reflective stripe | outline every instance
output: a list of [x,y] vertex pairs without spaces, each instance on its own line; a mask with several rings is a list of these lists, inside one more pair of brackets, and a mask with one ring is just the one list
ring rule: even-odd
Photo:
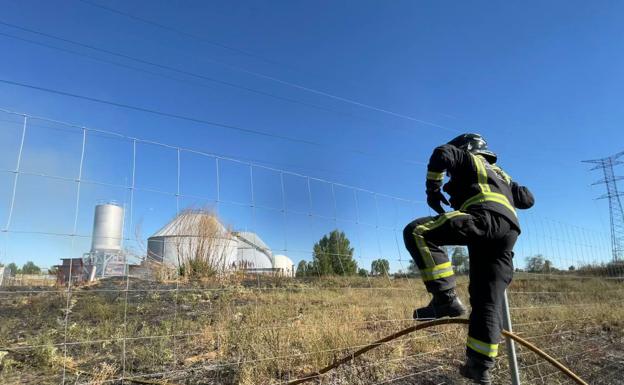
[[429,281],[437,279],[451,276],[454,274],[451,262],[449,261],[435,266],[430,268],[422,269],[420,271],[423,281]]
[[[416,226],[413,233],[418,249],[427,269],[433,269],[436,265],[434,260],[423,236],[424,233],[439,227],[445,223],[449,219],[462,215],[469,215],[460,211],[452,211],[440,215],[435,219],[427,222],[421,225]],[[446,276],[452,275],[452,269],[450,274]]]
[[491,192],[490,185],[489,187],[487,172],[484,163],[484,161],[479,157],[472,154],[471,155],[474,161],[478,178],[478,182],[481,190],[481,192]]
[[432,230],[444,224],[447,220],[457,216],[464,215],[469,215],[460,211],[453,211],[451,212],[447,212],[440,215],[435,219],[427,222],[421,225],[416,226],[414,233],[419,235],[424,233],[424,232]]
[[435,266],[435,261],[434,261],[429,248],[427,246],[423,236],[419,234],[414,233],[415,240],[420,253],[423,260],[426,266]]
[[428,171],[427,174],[427,178],[428,180],[441,181],[444,179],[444,172],[438,172]]
[[467,346],[473,350],[479,353],[489,357],[496,357],[498,354],[498,344],[489,344],[468,336],[467,342]]
[[[495,192],[492,192],[487,178],[488,178],[485,163],[482,157],[471,154],[476,168],[478,178],[478,182],[481,192],[465,201],[459,210],[464,210],[473,205],[489,201],[498,203],[504,206],[512,212],[516,217],[516,212],[514,206],[510,203],[508,198],[503,194]],[[503,174],[505,178],[510,180],[509,176],[496,166],[492,166]]]
[[499,167],[494,164],[491,165],[492,170],[493,169],[501,176],[508,185],[511,184],[511,177],[503,170]]
[[465,201],[459,210],[464,210],[471,206],[475,204],[481,203],[489,201],[495,202],[501,204],[511,211],[515,217],[516,213],[515,208],[510,203],[508,199],[505,195],[498,193],[492,192],[487,193],[480,193],[472,197]]

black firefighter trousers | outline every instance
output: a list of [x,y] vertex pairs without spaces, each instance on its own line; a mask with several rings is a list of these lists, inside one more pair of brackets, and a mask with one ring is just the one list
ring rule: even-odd
[[502,326],[504,291],[511,282],[513,274],[513,247],[519,234],[518,230],[503,216],[487,210],[477,210],[469,212],[453,211],[436,216],[417,219],[407,225],[404,230],[405,245],[418,267],[427,290],[432,293],[455,288],[455,278],[452,266],[447,255],[439,246],[452,245],[464,245],[468,247],[470,268],[469,276],[470,280],[469,287],[470,303],[472,308],[466,349],[467,355],[489,367],[493,366],[494,359],[497,355]]

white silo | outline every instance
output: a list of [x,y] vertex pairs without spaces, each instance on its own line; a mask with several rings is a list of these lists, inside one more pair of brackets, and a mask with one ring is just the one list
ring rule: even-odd
[[95,210],[91,252],[120,252],[122,248],[122,240],[124,213],[124,208],[115,203],[96,204]]
[[294,276],[295,268],[293,261],[288,257],[284,255],[274,255],[274,263],[273,267],[278,274],[289,277]]

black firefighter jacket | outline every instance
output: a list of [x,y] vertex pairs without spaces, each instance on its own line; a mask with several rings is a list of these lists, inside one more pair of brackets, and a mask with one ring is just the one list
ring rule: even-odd
[[489,210],[503,215],[520,231],[520,227],[516,213],[516,209],[526,209],[532,207],[534,203],[534,197],[527,187],[522,186],[512,180],[510,176],[495,164],[490,164],[483,156],[473,154],[449,144],[445,144],[436,148],[429,160],[426,185],[426,190],[428,195],[439,192],[442,187],[445,173],[450,176],[450,180],[443,187],[443,191],[449,194],[451,207],[454,209],[468,212],[476,210]]

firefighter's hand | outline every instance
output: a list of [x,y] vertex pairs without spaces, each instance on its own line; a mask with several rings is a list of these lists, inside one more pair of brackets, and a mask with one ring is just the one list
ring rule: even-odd
[[430,207],[439,214],[446,212],[442,207],[441,202],[448,206],[450,204],[444,195],[440,190],[435,192],[427,192],[427,202]]

